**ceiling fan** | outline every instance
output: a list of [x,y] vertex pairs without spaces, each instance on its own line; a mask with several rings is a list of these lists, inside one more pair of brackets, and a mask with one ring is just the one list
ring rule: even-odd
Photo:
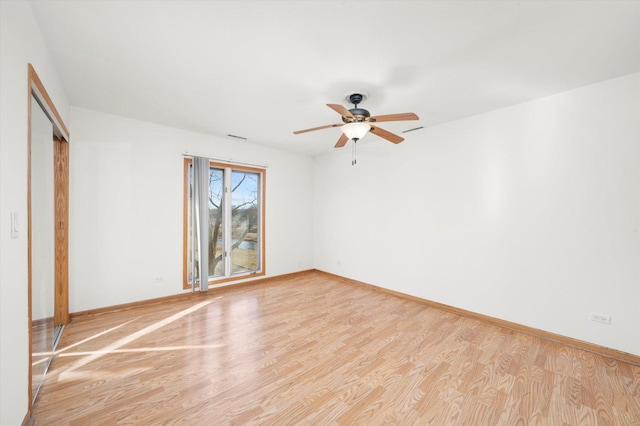
[[363,137],[369,132],[389,141],[396,144],[404,141],[404,138],[372,124],[378,122],[402,121],[417,120],[420,118],[414,113],[404,113],[373,116],[366,109],[358,108],[359,104],[366,99],[366,95],[355,93],[348,96],[349,102],[355,105],[353,109],[346,109],[343,105],[335,104],[328,104],[326,105],[341,115],[343,123],[333,124],[296,131],[292,133],[297,134],[329,128],[340,127],[343,133],[336,144],[335,148],[342,148],[351,139],[355,143]]

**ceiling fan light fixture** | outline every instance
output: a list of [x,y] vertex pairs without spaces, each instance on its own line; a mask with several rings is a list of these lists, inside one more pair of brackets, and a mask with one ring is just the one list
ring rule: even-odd
[[350,139],[355,140],[359,140],[363,137],[369,132],[371,128],[369,124],[364,122],[352,122],[346,124],[341,127],[342,132]]

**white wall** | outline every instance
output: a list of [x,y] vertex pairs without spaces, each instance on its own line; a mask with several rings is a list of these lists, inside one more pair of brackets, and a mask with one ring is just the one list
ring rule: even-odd
[[[640,355],[640,73],[635,74],[409,134],[405,143],[396,146],[370,135],[359,143],[357,167],[350,166],[350,147],[318,158],[315,165],[315,268],[416,296],[593,343]],[[612,315],[611,326],[588,320],[590,311]]]
[[214,137],[84,109],[71,107],[72,140],[70,159],[70,311],[74,312],[182,293],[183,207],[183,153],[187,152],[200,155],[268,166],[266,177],[266,264],[267,277],[313,268],[313,161],[311,157],[292,154],[240,141]]
[[[23,420],[28,408],[28,355],[27,256],[27,123],[28,79],[27,63],[32,62],[64,121],[68,124],[68,103],[28,3],[23,1],[0,1],[0,256],[0,425],[17,425]],[[20,226],[18,238],[12,240],[10,232],[10,212],[17,212]]]

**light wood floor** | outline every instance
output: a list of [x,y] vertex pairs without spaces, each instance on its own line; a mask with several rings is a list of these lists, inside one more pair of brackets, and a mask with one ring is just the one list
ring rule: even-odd
[[313,272],[293,279],[216,293],[119,312],[78,317],[66,328],[53,363],[33,410],[36,425],[179,424],[183,425],[278,424],[567,425],[640,425],[640,367],[491,325],[360,286],[346,284],[322,273]]

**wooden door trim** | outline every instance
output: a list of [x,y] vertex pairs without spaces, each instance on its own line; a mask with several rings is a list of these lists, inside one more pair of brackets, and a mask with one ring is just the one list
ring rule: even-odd
[[41,105],[54,125],[54,131],[57,137],[68,142],[69,140],[69,132],[58,112],[43,84],[36,72],[32,64],[28,64],[29,94],[29,121],[31,117],[31,94],[35,95],[41,103]]
[[69,178],[69,144],[62,139],[54,138],[54,195],[55,205],[54,210],[55,234],[55,246],[54,317],[54,326],[66,325],[69,321],[68,286],[68,232]]

